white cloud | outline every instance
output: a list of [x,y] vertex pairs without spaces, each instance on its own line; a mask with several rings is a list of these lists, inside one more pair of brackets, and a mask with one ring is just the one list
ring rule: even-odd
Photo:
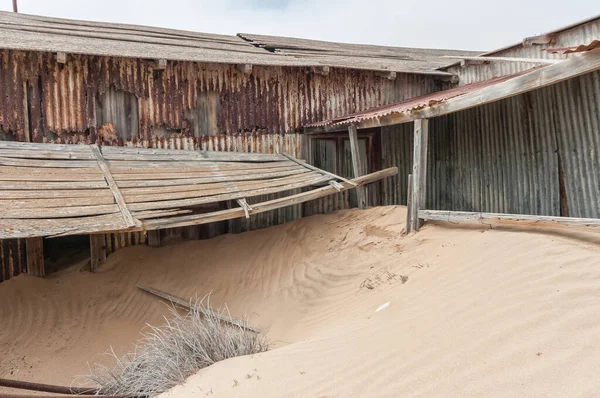
[[[233,34],[240,32],[291,36],[325,40],[414,47],[490,50],[518,42],[524,37],[561,27],[593,15],[597,10],[597,0],[573,0],[567,3],[562,0],[505,0],[501,1],[461,0],[450,1],[444,0],[251,0],[91,0],[19,0],[19,12],[69,18],[118,22],[166,27],[214,33]],[[0,9],[10,11],[11,0],[1,0]]]

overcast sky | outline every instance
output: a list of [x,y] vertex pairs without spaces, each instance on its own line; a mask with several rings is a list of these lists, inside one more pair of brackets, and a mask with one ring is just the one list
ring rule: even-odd
[[[600,13],[599,0],[349,0],[18,0],[19,12],[67,18],[140,24],[223,34],[256,33],[348,42],[413,47],[491,50],[519,42],[525,37],[555,29]],[[12,11],[12,0],[0,0],[0,10]]]

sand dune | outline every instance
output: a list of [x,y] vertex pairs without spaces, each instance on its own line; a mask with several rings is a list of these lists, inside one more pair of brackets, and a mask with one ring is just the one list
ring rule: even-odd
[[[166,308],[155,299],[134,289],[137,282],[185,297],[212,292],[212,306],[227,303],[233,315],[250,313],[253,324],[268,329],[275,348],[266,353],[224,361],[197,373],[184,385],[166,393],[164,397],[221,396],[301,396],[312,397],[395,396],[594,396],[599,388],[600,354],[600,234],[559,235],[507,230],[429,225],[416,235],[401,237],[405,216],[403,207],[383,207],[363,211],[353,210],[306,218],[283,226],[206,241],[187,242],[157,249],[142,247],[127,248],[111,256],[97,275],[81,272],[76,268],[59,272],[44,280],[21,276],[0,285],[0,376],[65,384],[88,369],[86,363],[102,359],[98,354],[111,345],[121,354],[130,348],[145,323],[160,324]],[[389,306],[376,313],[375,309],[389,301]]]

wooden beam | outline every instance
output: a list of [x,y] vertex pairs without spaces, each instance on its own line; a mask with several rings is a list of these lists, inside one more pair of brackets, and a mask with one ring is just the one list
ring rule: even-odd
[[311,72],[316,74],[323,75],[328,75],[330,71],[330,67],[328,66],[311,66],[310,68]]
[[155,69],[162,70],[166,69],[167,65],[167,60],[165,59],[159,59],[155,60]]
[[65,64],[67,59],[67,54],[64,52],[57,52],[56,55],[57,62],[61,64]]
[[408,174],[407,205],[407,211],[406,218],[405,233],[407,234],[412,231],[412,220],[413,190],[413,178],[412,174]]
[[356,186],[356,184],[350,180],[347,179],[337,175],[318,168],[301,160],[297,159],[290,155],[286,153],[283,153],[284,156],[290,160],[300,165],[313,171],[315,171],[326,176],[346,182],[355,186]]
[[556,34],[552,33],[548,34],[544,34],[536,36],[528,37],[524,39],[523,38],[522,46],[525,47],[530,47],[536,45],[543,45],[554,44],[556,41]]
[[[600,69],[600,48],[571,57],[555,64],[536,69],[528,73],[471,92],[457,97],[451,98],[436,104],[419,109],[400,113],[395,113],[377,118],[354,123],[358,129],[378,127],[399,124],[413,121],[419,119],[437,117],[494,102],[548,86]],[[341,125],[305,128],[305,132],[309,134],[329,133],[335,131],[344,131],[348,125],[340,124]]]
[[44,277],[45,275],[44,253],[43,248],[43,237],[36,237],[34,238],[27,238],[25,242],[26,246],[27,270],[27,274],[39,277]]
[[494,224],[529,227],[559,228],[574,227],[585,227],[600,228],[600,219],[590,218],[557,217],[553,216],[524,215],[516,214],[490,213],[475,212],[453,211],[428,210],[419,210],[419,217],[426,220],[446,221],[454,223],[464,222],[465,223]]
[[423,223],[419,218],[418,211],[425,208],[426,194],[427,161],[428,141],[428,119],[421,119],[414,122],[413,162],[413,168],[412,172],[413,178],[413,187],[411,213],[411,229],[417,231]]
[[98,145],[92,144],[90,147],[96,159],[101,170],[104,174],[104,177],[113,195],[125,222],[128,227],[138,226],[140,225],[139,221],[134,220],[130,212],[129,211],[121,193],[114,179],[110,170],[99,149]]
[[260,329],[257,328],[242,320],[234,318],[233,317],[216,312],[198,302],[194,303],[192,300],[188,301],[182,299],[161,291],[139,285],[135,286],[141,290],[163,299],[174,305],[190,310],[199,305],[199,309],[224,322],[234,326],[238,327],[257,333],[261,333]]
[[[160,220],[148,220],[143,223],[143,229],[150,231],[152,230],[202,224],[244,217],[244,212],[242,208],[235,208],[216,212],[177,217]],[[253,209],[253,214],[257,214],[309,201],[333,194],[339,192],[332,186],[329,185],[313,190],[268,201],[251,205]],[[360,186],[380,180],[398,174],[398,167],[392,167],[354,179],[353,182]],[[354,186],[348,183],[342,182],[343,190],[354,188]]]
[[[356,126],[351,124],[348,128],[350,141],[351,153],[353,168],[354,177],[356,178],[361,176],[364,174],[362,168],[362,162],[359,145]],[[366,205],[366,200],[365,191],[363,187],[357,187],[356,191],[359,209],[364,209]]]
[[376,71],[375,74],[377,76],[388,79],[389,80],[395,80],[397,76],[397,73],[394,71]]
[[162,243],[160,231],[158,229],[156,230],[149,230],[147,233],[147,245],[151,247],[160,247]]
[[504,57],[484,56],[474,56],[452,55],[446,55],[441,58],[456,59],[471,61],[473,62],[470,64],[480,64],[487,63],[491,61],[500,62],[513,62],[543,64],[553,64],[562,62],[562,59],[551,59],[529,58]]
[[237,64],[236,67],[237,70],[247,75],[249,75],[252,73],[253,67],[251,64]]
[[95,272],[99,267],[106,259],[106,234],[90,234],[90,271]]

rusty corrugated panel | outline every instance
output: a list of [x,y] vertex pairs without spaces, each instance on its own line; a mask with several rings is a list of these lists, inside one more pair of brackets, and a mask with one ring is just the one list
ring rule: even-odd
[[26,271],[27,269],[27,264],[25,243],[25,239],[7,239],[5,240],[0,240],[0,282],[16,276]]
[[[137,97],[138,128],[127,131],[114,131],[118,137],[134,140],[151,140],[175,133],[198,138],[204,135],[232,134],[250,131],[272,134],[297,133],[304,124],[360,111],[432,92],[439,88],[436,80],[429,77],[401,74],[393,81],[378,76],[373,72],[333,68],[327,76],[311,73],[308,68],[277,67],[254,67],[250,76],[240,72],[232,65],[217,65],[182,62],[169,63],[164,70],[155,70],[152,63],[146,60],[75,55],[69,55],[66,64],[57,63],[55,54],[3,51],[0,77],[10,94],[9,100],[4,99],[0,106],[1,130],[22,135],[25,124],[23,101],[27,94],[31,108],[30,120],[32,141],[65,143],[96,142],[99,127],[107,122],[102,110],[119,99],[115,92],[129,93]],[[25,93],[23,82],[30,93]]]
[[[549,49],[556,48],[568,48],[588,45],[593,42],[600,40],[600,19],[596,18],[581,24],[555,34],[556,41],[552,44],[542,45],[536,45],[528,47],[518,46],[514,46],[487,54],[500,57],[531,58],[546,59],[563,59],[570,55],[546,51]],[[525,70],[531,67],[531,63],[513,62],[490,62],[489,64],[477,65],[473,65],[463,68],[457,65],[447,68],[446,70],[459,76],[459,85],[468,84],[514,73]]]
[[582,44],[578,46],[567,47],[557,48],[549,48],[545,51],[552,54],[568,54],[573,53],[590,51],[600,47],[600,40],[594,40],[588,44]]

